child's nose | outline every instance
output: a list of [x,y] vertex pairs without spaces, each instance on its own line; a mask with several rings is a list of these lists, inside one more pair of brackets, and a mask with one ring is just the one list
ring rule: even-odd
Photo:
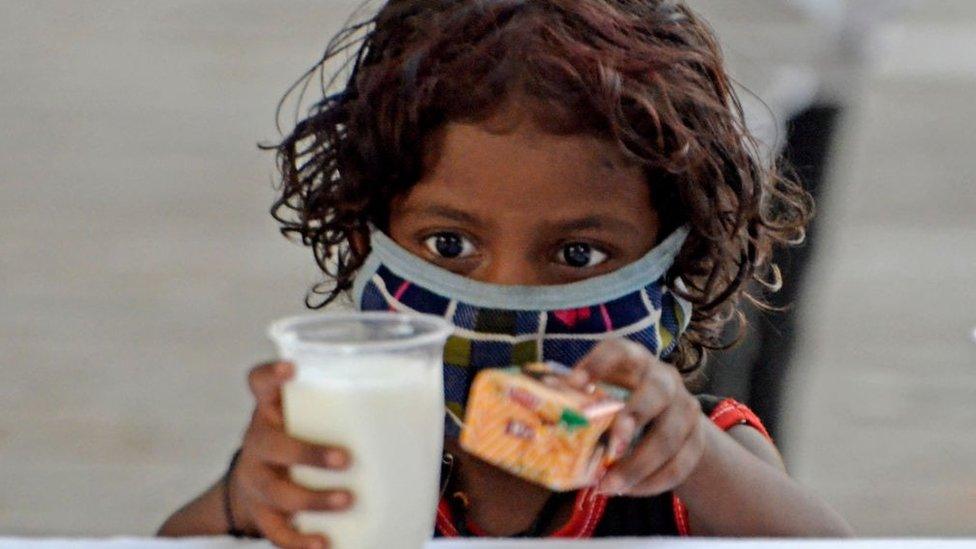
[[536,263],[518,254],[513,254],[502,256],[494,255],[491,260],[472,277],[483,282],[504,285],[538,285],[545,284],[544,277]]

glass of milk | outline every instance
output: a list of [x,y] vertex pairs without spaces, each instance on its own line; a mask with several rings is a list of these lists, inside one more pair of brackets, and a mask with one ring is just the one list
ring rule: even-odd
[[293,466],[290,472],[292,481],[312,489],[348,488],[355,496],[351,510],[336,512],[300,512],[295,515],[296,528],[305,533],[324,533],[336,549],[421,548],[432,535],[438,495],[444,421],[442,352],[452,326],[438,316],[377,312],[357,313],[315,314],[282,319],[272,324],[268,331],[281,359],[294,363],[297,375],[283,387],[283,407],[286,430],[293,437],[312,443],[344,446],[351,453],[352,465],[345,471],[332,471],[306,466]]

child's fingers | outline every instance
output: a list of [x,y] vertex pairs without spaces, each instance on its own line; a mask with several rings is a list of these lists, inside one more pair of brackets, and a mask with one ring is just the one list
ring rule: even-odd
[[255,511],[255,520],[261,532],[266,538],[277,546],[288,549],[326,549],[329,545],[327,538],[321,535],[304,535],[293,528],[287,515],[275,511],[267,507],[261,507]]
[[333,446],[312,444],[292,438],[281,430],[257,421],[253,424],[247,435],[245,442],[245,451],[251,453],[260,461],[282,466],[301,464],[330,469],[344,469],[349,466],[351,459],[347,451],[341,448]]
[[630,441],[633,439],[637,432],[636,425],[632,416],[628,415],[619,415],[612,424],[611,429],[611,434],[609,440],[609,456],[611,460],[616,460],[625,455],[630,445]]
[[679,399],[656,419],[652,427],[644,436],[632,453],[622,458],[608,471],[601,484],[601,490],[611,493],[627,492],[674,458],[684,447],[699,423],[700,415],[700,406],[695,398]]
[[282,362],[267,362],[254,367],[249,373],[248,378],[249,387],[256,400],[258,411],[271,422],[278,425],[284,424],[281,409],[281,386],[294,375],[294,367],[290,363]]
[[265,467],[257,467],[247,479],[242,479],[242,485],[256,496],[265,504],[279,511],[290,513],[307,510],[316,511],[340,511],[350,508],[354,496],[347,490],[338,489],[330,490],[310,490],[291,482],[285,473]]
[[657,495],[674,489],[681,485],[694,471],[699,462],[704,451],[705,443],[705,431],[702,427],[703,421],[698,421],[679,452],[670,460],[664,464],[656,471],[630,489],[630,494],[642,496]]
[[620,416],[628,415],[633,418],[637,429],[641,429],[648,423],[653,420],[670,407],[682,385],[679,374],[672,368],[666,367],[664,368],[648,368],[640,384],[632,391]]
[[603,341],[595,347],[574,366],[573,371],[568,378],[569,382],[578,386],[582,386],[593,381],[599,381],[613,384],[631,390],[638,386],[644,371],[653,358],[644,347],[628,340],[617,339]]
[[651,362],[652,356],[638,358],[645,364],[635,386],[623,410],[619,413],[611,428],[610,444],[613,449],[626,449],[633,437],[635,431],[639,431],[669,407],[682,385],[680,376],[674,368]]

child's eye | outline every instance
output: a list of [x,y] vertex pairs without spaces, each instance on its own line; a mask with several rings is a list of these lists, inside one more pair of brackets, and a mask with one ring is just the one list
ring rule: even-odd
[[424,242],[430,252],[444,258],[452,259],[468,257],[474,253],[474,246],[471,241],[455,233],[445,232],[441,232],[426,238]]
[[559,253],[557,258],[559,262],[572,267],[579,268],[593,267],[602,263],[608,258],[607,254],[597,249],[586,243],[572,243],[563,246]]

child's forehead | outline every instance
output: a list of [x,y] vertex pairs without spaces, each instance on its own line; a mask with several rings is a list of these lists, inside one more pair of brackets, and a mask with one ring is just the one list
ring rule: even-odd
[[639,222],[651,215],[650,192],[642,171],[636,164],[628,163],[607,140],[584,134],[559,135],[547,133],[527,123],[501,133],[477,124],[448,124],[444,129],[440,142],[438,158],[413,189],[398,201],[399,207],[435,214],[448,210],[468,212],[487,222],[524,224],[533,219],[538,225],[553,224],[567,220],[598,217],[617,218],[624,217]]
[[489,183],[493,180],[519,180],[532,191],[531,183],[549,180],[557,180],[569,183],[587,181],[587,187],[596,192],[608,191],[621,178],[640,179],[642,172],[638,165],[630,161],[618,149],[615,143],[587,134],[552,134],[527,121],[503,132],[478,124],[448,124],[444,129],[438,142],[436,156],[429,165],[425,178],[463,179]]
[[570,115],[564,109],[542,104],[518,93],[503,101],[485,117],[478,120],[460,120],[447,123],[437,130],[427,160],[428,170],[463,169],[473,167],[468,163],[456,161],[503,151],[511,159],[507,164],[521,165],[516,161],[531,159],[557,162],[565,168],[575,171],[586,168],[596,171],[604,170],[609,178],[621,171],[638,169],[638,164],[624,153],[618,142],[605,135],[590,131],[566,131],[566,124],[552,124],[553,119],[564,119]]

